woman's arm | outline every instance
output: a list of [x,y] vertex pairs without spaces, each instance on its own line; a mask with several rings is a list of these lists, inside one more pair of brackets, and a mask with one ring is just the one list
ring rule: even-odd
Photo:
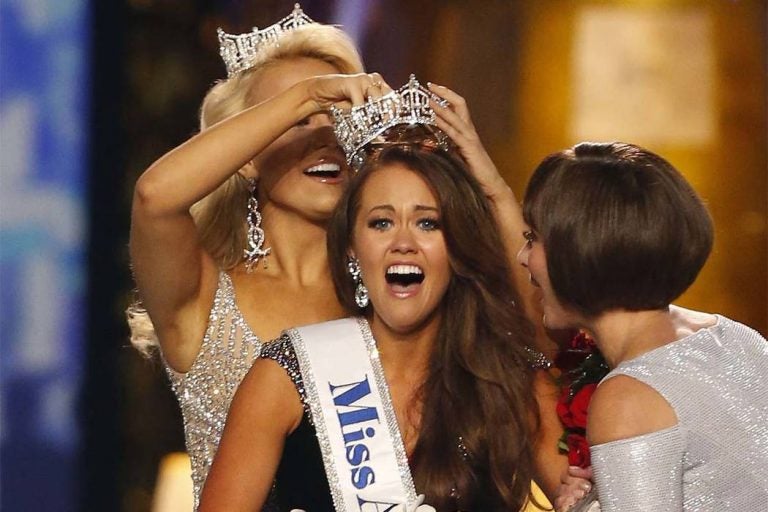
[[491,203],[513,274],[513,279],[522,300],[524,309],[536,330],[537,349],[549,357],[553,356],[558,348],[539,320],[542,315],[539,304],[533,297],[533,289],[529,283],[529,274],[516,260],[517,253],[525,243],[523,232],[528,229],[524,221],[520,204],[514,193],[503,178],[482,144],[472,121],[465,99],[450,89],[434,84],[428,85],[432,92],[450,102],[448,107],[442,106],[435,102],[430,102],[437,115],[436,123],[455,143],[473,175],[479,181]]
[[269,495],[282,454],[285,439],[301,422],[303,410],[296,388],[284,369],[273,360],[258,359],[244,379],[234,397],[220,444],[202,493],[199,512],[216,511],[239,512],[260,510]]
[[595,483],[603,512],[638,512],[648,510],[682,511],[682,496],[683,461],[685,446],[676,415],[669,403],[653,388],[631,377],[619,375],[602,382],[593,395],[589,405],[587,435],[591,450],[592,465]]
[[534,449],[537,477],[536,481],[549,499],[553,501],[563,472],[567,469],[568,463],[567,456],[558,450],[558,441],[563,432],[563,427],[556,413],[556,406],[559,394],[559,389],[548,371],[539,370],[535,372],[534,391],[539,408],[540,426]]
[[277,138],[300,121],[327,108],[333,103],[346,101],[361,102],[367,90],[379,91],[370,85],[381,81],[379,74],[361,75],[332,75],[307,79],[266,101],[254,106],[207,129],[162,157],[145,171],[137,182],[133,199],[130,247],[134,275],[141,293],[142,300],[153,322],[168,363],[179,371],[187,370],[197,355],[217,282],[218,267],[200,244],[196,228],[189,210],[193,204],[207,195],[241,169],[247,172],[251,160]]

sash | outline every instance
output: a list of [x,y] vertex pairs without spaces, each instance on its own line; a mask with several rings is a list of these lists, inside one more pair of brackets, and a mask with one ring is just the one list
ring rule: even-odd
[[415,505],[417,498],[404,447],[376,346],[367,322],[361,318],[348,318],[292,329],[287,332],[292,341],[302,374],[307,399],[315,426],[334,505],[337,512],[387,512],[402,504]]

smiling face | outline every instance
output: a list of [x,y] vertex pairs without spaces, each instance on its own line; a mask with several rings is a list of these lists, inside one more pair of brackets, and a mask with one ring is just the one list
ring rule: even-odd
[[517,261],[530,272],[530,282],[537,290],[544,314],[542,319],[544,326],[550,329],[565,329],[582,326],[577,314],[561,304],[552,288],[548,273],[545,249],[543,244],[534,230],[530,230],[523,233],[527,241],[517,254]]
[[359,259],[363,278],[374,312],[374,323],[380,322],[395,333],[406,334],[438,319],[439,307],[450,282],[452,273],[447,249],[440,222],[440,208],[432,190],[420,175],[398,162],[381,167],[370,175],[363,186],[358,210],[354,222],[351,254]]
[[[326,113],[317,113],[301,121],[284,133],[251,161],[258,175],[259,200],[263,208],[277,208],[292,211],[310,220],[317,221],[327,220],[340,197],[342,190],[348,179],[348,174],[343,153],[337,143],[330,118]],[[259,72],[250,94],[251,104],[257,104],[286,90],[300,81],[313,76],[338,73],[337,69],[329,63],[315,59],[302,57],[289,60],[277,61]]]

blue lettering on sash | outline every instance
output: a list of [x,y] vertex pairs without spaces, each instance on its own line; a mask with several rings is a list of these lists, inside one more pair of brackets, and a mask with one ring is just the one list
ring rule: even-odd
[[348,384],[336,385],[328,383],[342,431],[345,447],[347,461],[350,465],[351,483],[358,489],[362,489],[375,482],[375,475],[373,469],[364,463],[370,460],[370,451],[365,442],[367,438],[373,438],[377,431],[372,427],[356,426],[362,423],[373,421],[380,422],[378,412],[374,406],[368,406],[357,403],[371,394],[371,390],[367,375],[362,381]]

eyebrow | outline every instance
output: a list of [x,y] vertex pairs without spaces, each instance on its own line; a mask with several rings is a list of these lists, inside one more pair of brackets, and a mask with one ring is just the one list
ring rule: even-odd
[[[419,205],[414,206],[414,211],[430,211],[439,212],[439,209],[435,207],[426,205]],[[380,209],[387,210],[393,212],[396,210],[392,205],[385,204],[383,205],[379,205],[372,207],[369,211],[369,213]]]

